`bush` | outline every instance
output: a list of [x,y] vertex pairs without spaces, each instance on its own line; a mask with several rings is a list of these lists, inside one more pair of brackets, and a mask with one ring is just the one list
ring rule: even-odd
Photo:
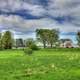
[[27,49],[24,49],[24,53],[30,55],[33,53],[33,50],[29,48],[25,48]]
[[26,42],[26,47],[27,47],[33,50],[38,50],[39,49],[34,40],[32,39],[28,39]]
[[33,50],[38,50],[39,49],[37,45],[33,44],[32,45],[31,44],[29,48]]

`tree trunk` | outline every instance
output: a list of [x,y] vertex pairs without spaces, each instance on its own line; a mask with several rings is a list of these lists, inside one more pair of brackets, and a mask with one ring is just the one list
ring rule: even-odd
[[51,48],[53,48],[53,44],[51,42]]
[[44,48],[46,48],[46,44],[44,42]]

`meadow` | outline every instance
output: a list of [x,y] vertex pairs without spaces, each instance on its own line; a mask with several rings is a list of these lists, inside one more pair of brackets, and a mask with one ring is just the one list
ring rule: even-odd
[[0,80],[80,80],[80,49],[40,49],[42,50],[34,51],[32,55],[28,55],[24,54],[23,50],[10,50],[0,51]]

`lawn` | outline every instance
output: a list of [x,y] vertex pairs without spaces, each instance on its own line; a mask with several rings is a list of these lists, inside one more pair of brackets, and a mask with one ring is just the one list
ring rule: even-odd
[[28,56],[30,55],[25,55],[23,51],[21,50],[10,50],[0,51],[0,80],[80,80],[80,49],[41,49],[43,50],[35,51],[32,55]]

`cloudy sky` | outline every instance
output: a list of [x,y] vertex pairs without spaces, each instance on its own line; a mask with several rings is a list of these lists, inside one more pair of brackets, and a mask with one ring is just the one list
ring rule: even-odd
[[71,38],[75,43],[76,39],[75,36],[76,32],[80,30],[80,0],[0,0],[0,31],[10,30],[14,33],[16,38],[22,37],[23,38],[27,38],[31,37],[35,38],[35,33],[34,33],[37,28],[47,28],[51,29],[55,28],[60,30],[61,34],[60,32],[60,38]]

